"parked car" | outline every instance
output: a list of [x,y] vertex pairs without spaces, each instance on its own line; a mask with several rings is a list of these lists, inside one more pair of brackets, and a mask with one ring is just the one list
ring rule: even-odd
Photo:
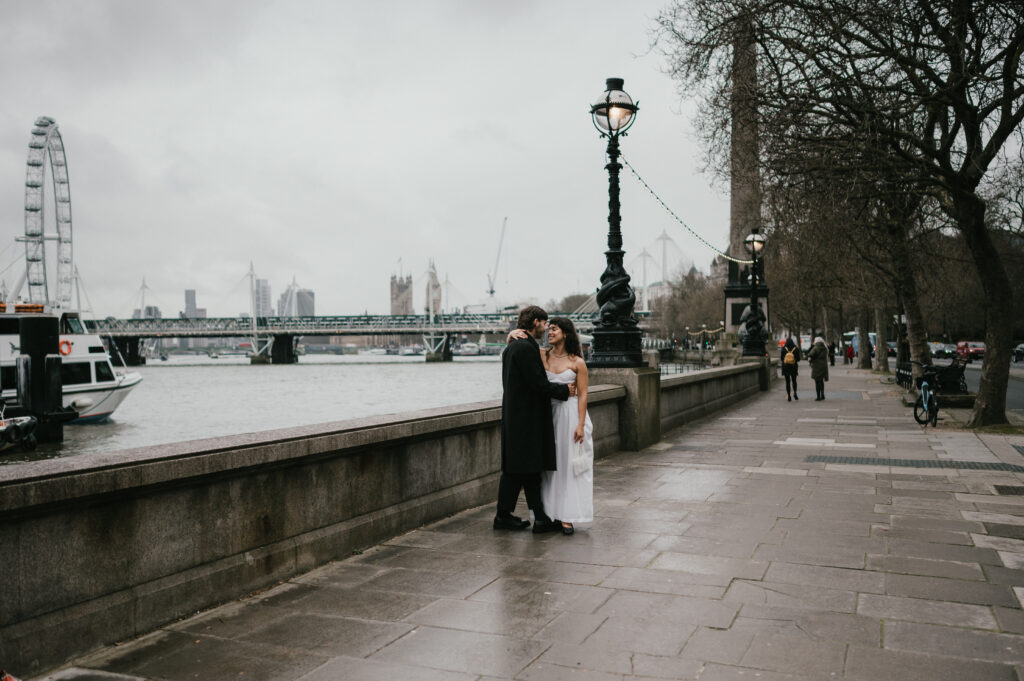
[[946,348],[945,344],[937,342],[928,342],[929,350],[932,358],[944,358],[946,355]]
[[887,343],[887,356],[892,357],[897,357],[897,343],[891,341]]
[[1024,361],[1024,342],[1016,346],[1013,351],[1013,362],[1019,362]]

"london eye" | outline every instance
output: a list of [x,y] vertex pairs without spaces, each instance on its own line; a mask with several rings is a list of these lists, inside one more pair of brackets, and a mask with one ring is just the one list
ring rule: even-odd
[[[64,145],[55,120],[44,116],[37,119],[30,138],[26,172],[25,213],[25,234],[20,240],[25,242],[26,275],[29,302],[48,305],[52,308],[62,309],[70,306],[73,285],[74,269],[72,243],[72,224],[70,191]],[[47,162],[49,166],[53,193],[55,234],[45,233],[44,209]],[[56,241],[56,292],[51,296],[47,274],[46,241]]]

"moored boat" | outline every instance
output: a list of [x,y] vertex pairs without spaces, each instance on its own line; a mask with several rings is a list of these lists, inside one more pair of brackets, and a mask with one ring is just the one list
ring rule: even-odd
[[[98,335],[87,332],[77,312],[62,312],[60,318],[60,331],[58,347],[61,358],[62,405],[75,410],[79,415],[70,423],[81,423],[106,420],[143,378],[138,372],[115,372],[106,348]],[[0,327],[0,397],[10,403],[17,402],[17,358],[20,353],[18,333]]]
[[471,342],[461,343],[461,346],[456,350],[455,354],[461,356],[475,356],[481,354],[479,344]]

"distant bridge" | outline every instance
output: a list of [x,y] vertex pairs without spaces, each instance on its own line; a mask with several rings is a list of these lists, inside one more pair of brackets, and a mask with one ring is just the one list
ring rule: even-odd
[[[254,326],[252,317],[208,318],[126,319],[110,318],[84,321],[88,330],[110,339],[117,347],[117,360],[123,359],[128,366],[145,363],[142,345],[144,339],[181,338],[252,338],[255,353],[274,363],[291,363],[297,360],[295,345],[296,339],[303,336],[376,336],[405,335],[422,337],[427,348],[428,362],[433,354],[447,360],[451,358],[451,339],[458,335],[505,334],[516,324],[517,312],[489,314],[389,315],[310,316],[306,317],[257,317]],[[569,315],[580,333],[592,333],[597,313],[575,313]],[[640,329],[646,328],[647,316],[645,312],[641,317]]]
[[[517,313],[496,314],[418,315],[362,315],[294,317],[257,317],[255,328],[251,317],[211,318],[120,319],[111,318],[85,321],[88,329],[103,336],[117,338],[187,338],[242,337],[272,335],[305,336],[315,335],[352,336],[383,335],[480,334],[506,334],[515,324]],[[568,314],[580,333],[592,333],[594,326],[595,313]]]

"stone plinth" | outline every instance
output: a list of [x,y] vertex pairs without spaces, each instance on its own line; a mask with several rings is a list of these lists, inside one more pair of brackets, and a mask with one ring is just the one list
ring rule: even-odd
[[741,356],[736,359],[737,364],[760,364],[761,370],[759,373],[759,387],[761,391],[769,391],[772,378],[772,361],[768,356],[760,357]]
[[627,398],[619,404],[619,423],[622,449],[638,451],[660,440],[661,435],[660,380],[660,370],[647,367],[634,368],[594,368],[589,371],[590,384],[611,384],[624,386]]

